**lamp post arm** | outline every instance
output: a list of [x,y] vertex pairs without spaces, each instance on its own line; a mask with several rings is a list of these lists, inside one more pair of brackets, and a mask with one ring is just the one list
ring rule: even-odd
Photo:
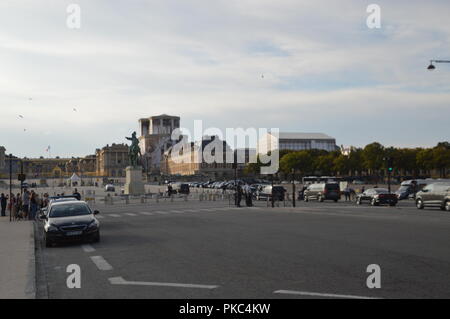
[[450,60],[429,60],[433,63],[433,62],[436,63],[450,63]]

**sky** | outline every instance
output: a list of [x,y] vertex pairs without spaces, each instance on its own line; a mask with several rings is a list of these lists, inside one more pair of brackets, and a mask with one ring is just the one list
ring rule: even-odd
[[[138,119],[164,113],[181,117],[181,126],[193,130],[194,120],[203,120],[203,127],[232,128],[278,128],[283,132],[322,132],[336,138],[337,144],[360,146],[376,141],[386,146],[411,147],[430,147],[450,138],[450,64],[439,64],[434,72],[426,70],[430,59],[450,59],[450,4],[449,0],[409,1],[314,0],[177,0],[152,1],[138,0],[1,0],[0,5],[0,142],[9,152],[22,157],[56,156],[67,157],[89,155],[107,144],[128,142],[123,138],[138,130]],[[370,29],[367,25],[367,5],[377,3],[381,10],[381,29]],[[72,3],[80,5],[80,29],[69,28],[67,7]],[[50,144],[51,153],[45,152]]]

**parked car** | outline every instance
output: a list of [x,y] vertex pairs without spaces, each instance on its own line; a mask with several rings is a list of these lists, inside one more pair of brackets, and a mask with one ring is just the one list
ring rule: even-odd
[[418,179],[420,180],[407,180],[402,182],[399,188],[395,193],[400,201],[401,200],[407,199],[414,196],[414,184],[412,183],[415,183],[416,193],[419,191],[428,184],[429,184],[435,181],[431,180],[422,180]]
[[388,189],[382,188],[371,188],[356,196],[356,204],[360,206],[363,202],[367,202],[373,206],[377,206],[381,204],[388,204],[391,206],[395,206],[398,200],[396,194],[390,193]]
[[274,200],[278,201],[282,201],[284,200],[286,189],[282,186],[273,186],[273,189],[271,185],[261,185],[258,191],[258,188],[255,193],[255,196],[257,200],[263,200],[269,198],[270,201],[272,197],[272,193],[273,191]]
[[436,183],[430,184],[424,187],[421,191],[417,193],[416,198],[416,206],[418,209],[422,209],[426,207],[438,207],[442,210],[450,211],[450,183],[446,182],[444,183]]
[[115,189],[114,185],[110,184],[107,184],[105,187],[105,191],[108,192],[114,192],[115,190]]
[[303,193],[303,197],[305,202],[314,199],[320,201],[318,202],[322,202],[325,200],[332,200],[336,202],[340,199],[341,195],[339,183],[317,183],[315,184],[310,184]]
[[64,241],[79,240],[84,240],[88,239],[94,242],[100,242],[100,222],[93,216],[99,213],[96,209],[93,213],[87,203],[83,201],[73,200],[75,201],[66,201],[53,203],[49,208],[47,214],[41,214],[40,219],[44,221],[44,238],[46,247],[50,247],[52,244]]
[[189,184],[185,183],[178,183],[173,185],[173,190],[179,194],[184,194],[189,195],[190,191],[190,189]]

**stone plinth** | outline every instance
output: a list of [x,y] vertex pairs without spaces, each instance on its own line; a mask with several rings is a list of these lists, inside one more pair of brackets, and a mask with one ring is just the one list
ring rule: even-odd
[[133,167],[129,166],[127,167],[126,168],[126,181],[125,185],[124,192],[127,195],[141,195],[145,194],[145,193],[142,174],[142,168],[141,166]]

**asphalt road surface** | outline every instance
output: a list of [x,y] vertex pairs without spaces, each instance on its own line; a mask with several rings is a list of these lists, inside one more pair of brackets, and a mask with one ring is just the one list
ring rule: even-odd
[[[411,202],[402,202],[396,207],[384,207],[356,206],[353,202],[298,203],[298,207],[267,207],[262,201],[252,208],[231,208],[227,202],[197,202],[191,201],[113,206],[99,205],[102,241],[98,244],[74,243],[38,250],[38,298],[285,298],[331,298],[354,297],[385,298],[450,298],[450,213],[436,209],[417,210]],[[372,264],[380,265],[381,272],[381,288],[369,289],[366,284],[367,267]],[[81,272],[81,288],[68,289],[66,282],[69,273],[65,269],[72,264],[80,265]]]

